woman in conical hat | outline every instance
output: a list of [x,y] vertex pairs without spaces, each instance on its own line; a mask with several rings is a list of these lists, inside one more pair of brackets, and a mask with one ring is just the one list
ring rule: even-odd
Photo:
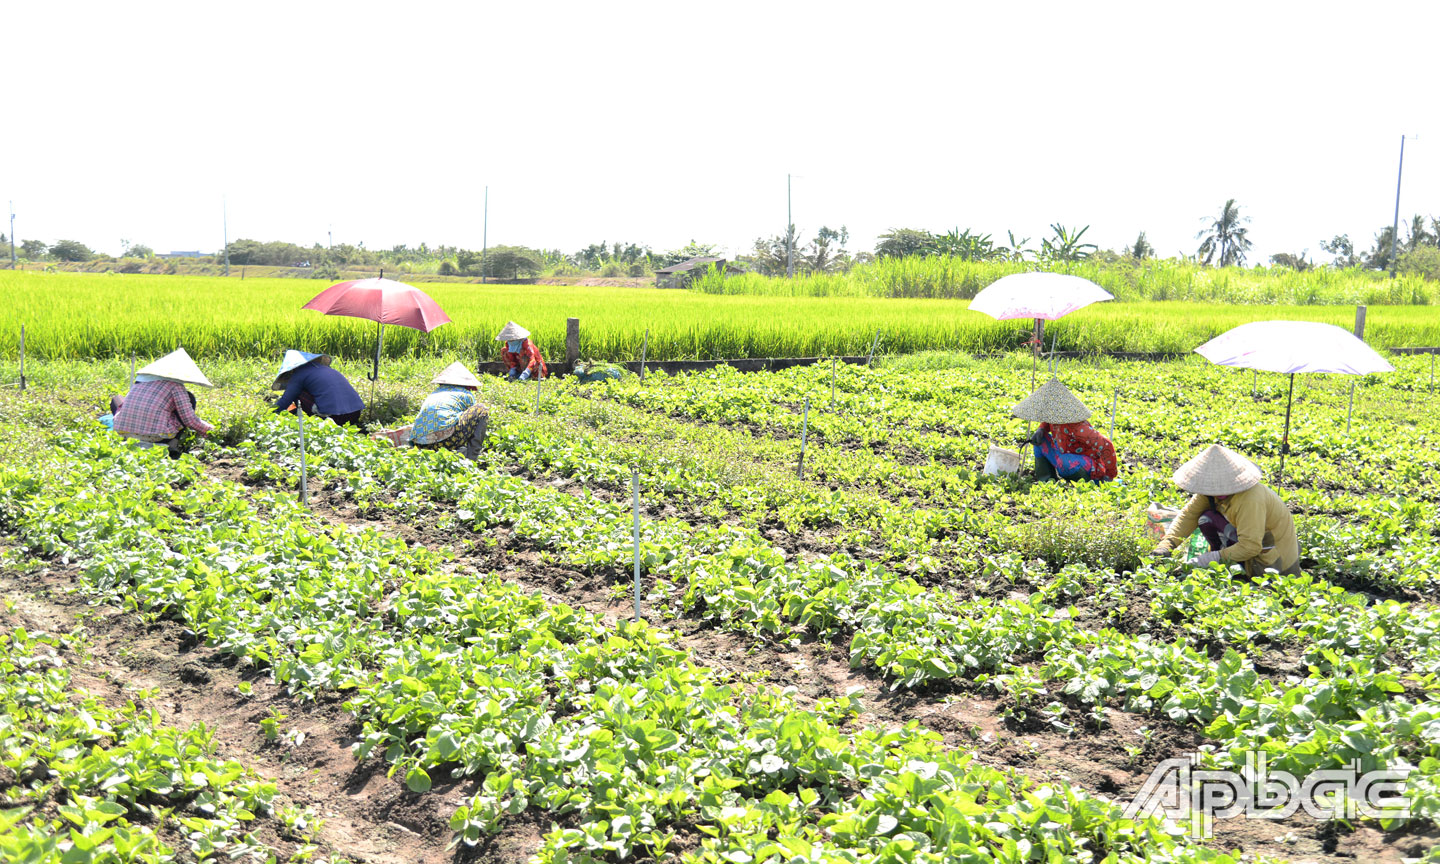
[[1041,480],[1072,479],[1111,480],[1117,476],[1117,460],[1112,442],[1087,422],[1091,412],[1057,379],[1053,378],[1012,409],[1013,416],[1040,423],[1039,428],[1030,439],[1035,451],[1036,478]]
[[125,437],[144,444],[166,444],[172,458],[179,458],[182,451],[180,436],[187,428],[203,436],[213,428],[195,413],[196,399],[184,385],[191,384],[207,387],[214,387],[182,347],[173,352],[140,369],[135,376],[135,383],[125,397],[114,397],[111,401],[113,430]]
[[497,335],[496,340],[505,344],[502,350],[502,360],[508,369],[507,378],[511,380],[528,380],[532,378],[543,378],[548,376],[548,369],[538,348],[530,338],[530,332],[511,320]]
[[412,446],[423,449],[449,449],[464,453],[468,458],[475,459],[483,445],[488,424],[488,410],[475,399],[479,381],[461,362],[454,362],[431,380],[437,387],[423,402],[409,433],[409,440]]
[[1197,526],[1209,541],[1210,551],[1199,556],[1195,563],[1202,566],[1217,562],[1242,565],[1250,576],[1257,577],[1269,569],[1288,575],[1300,575],[1300,554],[1294,522],[1288,508],[1276,493],[1261,483],[1262,472],[1255,463],[1221,445],[1211,444],[1177,470],[1172,480],[1192,496],[1151,554],[1167,555],[1183,545]]
[[332,368],[330,356],[291,349],[286,351],[272,389],[284,391],[275,404],[275,413],[283,413],[298,405],[299,409],[329,419],[342,426],[349,424],[359,428],[364,405],[363,400],[341,372]]

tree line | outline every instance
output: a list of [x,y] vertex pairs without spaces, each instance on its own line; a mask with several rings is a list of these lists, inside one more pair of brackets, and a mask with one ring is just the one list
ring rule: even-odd
[[[503,280],[588,274],[641,277],[691,258],[716,256],[715,245],[692,241],[683,247],[659,252],[642,243],[600,241],[571,253],[509,244],[477,250],[445,245],[397,245],[388,249],[368,250],[363,243],[303,246],[289,242],[238,239],[207,260],[237,266],[269,266],[305,269],[320,279],[334,276],[344,269],[391,268],[398,272],[432,272],[444,276],[485,277]],[[757,238],[748,251],[727,262],[731,272],[756,272],[768,275],[842,273],[859,264],[879,258],[946,256],[963,260],[1033,262],[1050,267],[1097,257],[1143,261],[1158,256],[1144,231],[1120,251],[1102,250],[1083,238],[1091,226],[1069,227],[1057,222],[1038,243],[1007,231],[1005,239],[959,227],[940,233],[914,228],[891,229],[879,237],[873,251],[850,252],[848,228],[823,226],[807,241],[794,224],[783,234]],[[1391,226],[1382,226],[1368,249],[1360,252],[1346,233],[1319,242],[1320,249],[1333,256],[1333,268],[1385,269],[1394,257],[1397,269],[1440,279],[1440,219],[1418,215],[1402,225],[1399,243]],[[1235,199],[1228,199],[1215,217],[1203,217],[1195,253],[1177,256],[1207,266],[1245,266],[1253,244],[1248,223]],[[79,241],[59,240],[49,244],[29,238],[17,246],[18,255],[27,261],[81,262],[116,259],[98,254]],[[1271,254],[1270,265],[1303,271],[1317,266],[1306,249],[1296,253]],[[149,259],[156,255],[149,246],[124,239],[121,259]],[[9,243],[0,233],[0,246]]]

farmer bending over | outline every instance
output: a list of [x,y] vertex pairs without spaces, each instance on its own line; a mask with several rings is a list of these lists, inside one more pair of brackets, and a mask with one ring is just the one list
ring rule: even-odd
[[1111,441],[1092,427],[1087,420],[1091,413],[1059,380],[1053,378],[1012,409],[1012,414],[1019,418],[1039,422],[1039,427],[1029,440],[1034,446],[1036,479],[1041,480],[1068,479],[1113,480],[1117,474],[1117,463],[1114,447]]
[[502,350],[502,359],[508,370],[507,375],[508,380],[528,380],[532,378],[543,378],[548,376],[548,370],[543,357],[538,348],[529,338],[531,332],[512,321],[507,323],[497,336],[495,340],[504,343]]
[[204,436],[213,428],[195,414],[196,399],[184,385],[188,383],[206,387],[213,387],[184,350],[180,348],[143,368],[136,374],[133,386],[125,397],[111,397],[114,431],[145,446],[165,444],[172,458],[179,458],[181,451],[179,436],[187,427]]
[[283,413],[298,404],[300,409],[318,416],[331,419],[340,427],[349,424],[359,428],[361,414],[365,407],[362,399],[344,375],[330,366],[331,356],[293,350],[285,352],[278,375],[272,385],[272,390],[283,390],[283,394],[275,404],[276,413]]
[[1210,551],[1199,556],[1195,563],[1202,567],[1217,561],[1242,565],[1252,579],[1270,568],[1286,575],[1300,575],[1300,555],[1294,522],[1288,508],[1275,492],[1260,483],[1262,472],[1255,463],[1222,446],[1212,444],[1176,471],[1172,481],[1193,495],[1151,554],[1163,556],[1182,546],[1197,526],[1210,544]]
[[462,363],[456,362],[447,367],[431,381],[438,386],[424,401],[412,425],[409,436],[412,446],[422,449],[448,449],[463,453],[467,458],[476,459],[484,443],[488,422],[488,410],[477,402],[475,394],[480,382]]

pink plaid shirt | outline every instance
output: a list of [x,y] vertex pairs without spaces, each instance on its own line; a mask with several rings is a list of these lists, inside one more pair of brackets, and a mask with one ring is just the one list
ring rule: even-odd
[[187,427],[201,433],[208,433],[213,427],[199,418],[192,408],[183,385],[170,379],[134,383],[121,408],[114,418],[114,430],[123,435],[172,436]]

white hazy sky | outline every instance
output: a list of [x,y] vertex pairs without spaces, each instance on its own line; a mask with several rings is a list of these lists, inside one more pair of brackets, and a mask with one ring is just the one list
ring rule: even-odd
[[0,22],[9,103],[0,133],[0,201],[13,200],[19,238],[74,239],[116,254],[124,237],[163,250],[220,248],[222,198],[228,202],[229,236],[323,244],[331,225],[336,242],[481,245],[483,189],[489,185],[489,242],[575,250],[591,242],[629,240],[666,250],[694,239],[737,252],[785,227],[787,172],[793,173],[794,221],[808,239],[821,224],[850,227],[852,250],[868,250],[889,227],[961,228],[1040,239],[1050,222],[1092,226],[1085,239],[1118,250],[1143,229],[1162,255],[1194,251],[1201,220],[1234,196],[1251,219],[1252,263],[1280,251],[1320,253],[1319,241],[1347,231],[1362,249],[1392,217],[1400,137],[1408,132],[1401,214],[1440,214],[1440,129],[1435,129],[1434,56],[1440,2],[1204,2],[733,2],[177,3],[45,2],[8,3]]

